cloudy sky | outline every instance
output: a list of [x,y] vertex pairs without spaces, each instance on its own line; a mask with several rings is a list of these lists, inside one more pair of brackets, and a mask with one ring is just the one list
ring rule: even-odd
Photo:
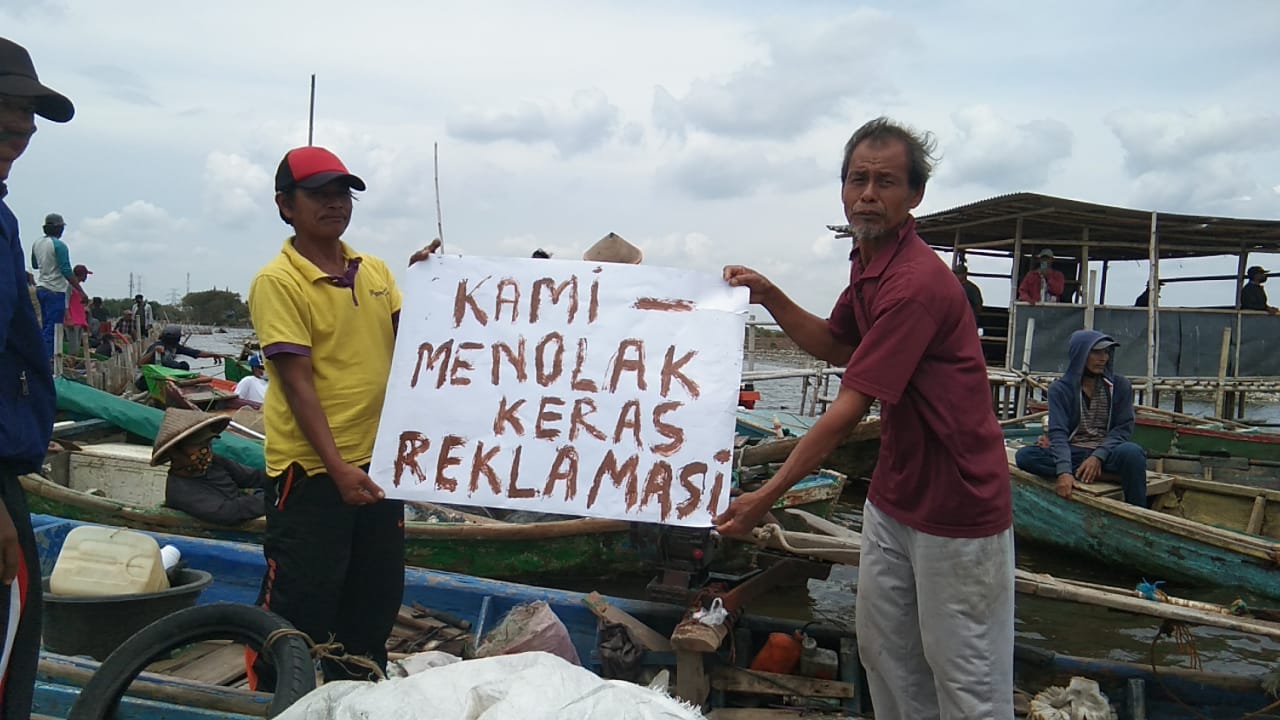
[[[920,210],[922,214],[1009,192],[1032,191],[1164,211],[1280,219],[1280,3],[1269,0],[1114,2],[721,2],[363,2],[0,0],[0,33],[30,49],[43,80],[73,99],[78,115],[68,126],[45,122],[11,175],[9,200],[29,248],[47,211],[65,215],[73,261],[91,267],[90,294],[125,296],[131,271],[153,299],[214,286],[242,292],[288,234],[272,203],[272,176],[285,149],[305,143],[309,76],[317,73],[316,143],[334,149],[370,186],[357,203],[347,241],[397,264],[436,234],[431,145],[438,142],[446,249],[470,254],[526,256],[538,246],[569,259],[612,230],[643,248],[648,263],[718,271],[727,262],[760,267],[809,309],[824,314],[846,279],[848,241],[835,241],[823,225],[842,222],[838,179],[842,144],[859,124],[882,113],[936,134],[943,157]],[[1232,290],[1179,285],[1165,291],[1166,302],[1229,304]],[[1118,296],[1137,295],[1145,268],[1112,269]],[[1164,269],[1163,274],[1236,271],[1234,260]],[[1008,293],[1007,283],[982,280],[989,302]],[[996,261],[973,260],[975,271],[1009,272]]]

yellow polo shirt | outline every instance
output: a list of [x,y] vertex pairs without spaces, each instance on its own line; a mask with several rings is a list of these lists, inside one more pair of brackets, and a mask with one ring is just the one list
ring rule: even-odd
[[394,343],[393,314],[400,310],[401,296],[390,271],[381,259],[358,253],[342,242],[341,246],[347,269],[346,278],[329,276],[295,250],[291,236],[280,253],[257,273],[251,285],[248,302],[255,331],[266,358],[265,366],[269,381],[264,406],[266,467],[269,474],[281,474],[295,461],[309,474],[325,471],[322,462],[296,422],[272,358],[284,352],[311,356],[315,388],[342,459],[359,466],[370,461],[391,363]]

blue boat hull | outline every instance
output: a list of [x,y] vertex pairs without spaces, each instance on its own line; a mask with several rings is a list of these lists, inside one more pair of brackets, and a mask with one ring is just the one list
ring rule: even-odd
[[1086,557],[1133,570],[1136,579],[1185,581],[1195,585],[1229,586],[1266,598],[1280,598],[1280,565],[1210,544],[1196,538],[1177,534],[1080,502],[1059,497],[1047,481],[1027,479],[1014,474],[1011,481],[1015,528],[1018,537],[1069,550]]
[[[1149,667],[1116,662],[1087,660],[1020,647],[1016,655],[1016,681],[1020,687],[1041,687],[1047,683],[1065,684],[1074,673],[1096,678],[1114,703],[1121,703],[1128,678],[1146,680],[1146,705],[1152,718],[1235,718],[1266,706],[1270,701],[1256,678],[1164,670],[1158,679]],[[471,620],[476,636],[482,636],[513,607],[536,600],[546,601],[566,626],[580,657],[588,667],[598,671],[596,618],[583,603],[583,593],[536,587],[410,567],[406,572],[404,603],[415,602]],[[254,602],[265,565],[260,546],[172,535],[152,534],[162,543],[177,546],[191,567],[211,572],[217,580],[201,595],[199,602]],[[178,706],[165,703],[126,699],[118,716],[123,720],[198,720],[247,717]],[[635,616],[659,632],[668,635],[680,619],[684,609],[670,605],[608,597],[610,604]],[[43,572],[48,574],[68,532],[81,523],[37,515],[33,516]],[[37,687],[35,713],[63,719],[78,690],[74,686],[45,677]],[[799,623],[748,616],[742,623],[756,633],[799,629]],[[809,633],[819,636],[824,644],[843,641],[852,645],[852,632],[809,626]],[[675,665],[672,654],[648,653],[646,664]],[[845,680],[856,679],[856,664],[840,668]],[[94,668],[92,660],[60,660]],[[850,711],[862,700],[855,698],[845,704]],[[1184,704],[1197,708],[1200,715],[1189,714]]]

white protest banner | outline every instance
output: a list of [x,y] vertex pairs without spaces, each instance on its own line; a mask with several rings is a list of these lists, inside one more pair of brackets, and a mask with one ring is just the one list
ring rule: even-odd
[[408,269],[394,357],[369,475],[393,498],[505,508],[704,527],[727,506],[747,292],[709,274],[670,268],[529,259],[437,256]]

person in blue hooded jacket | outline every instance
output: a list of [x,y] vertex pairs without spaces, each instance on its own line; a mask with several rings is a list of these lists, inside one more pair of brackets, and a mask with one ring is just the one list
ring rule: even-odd
[[1049,387],[1048,442],[1021,448],[1015,458],[1017,466],[1027,472],[1056,479],[1056,493],[1065,498],[1070,496],[1074,482],[1091,483],[1099,479],[1103,472],[1118,474],[1127,503],[1146,507],[1146,457],[1143,448],[1130,440],[1135,424],[1132,387],[1129,379],[1113,371],[1114,350],[1120,344],[1106,334],[1093,330],[1078,330],[1070,337],[1068,364],[1063,376]]

